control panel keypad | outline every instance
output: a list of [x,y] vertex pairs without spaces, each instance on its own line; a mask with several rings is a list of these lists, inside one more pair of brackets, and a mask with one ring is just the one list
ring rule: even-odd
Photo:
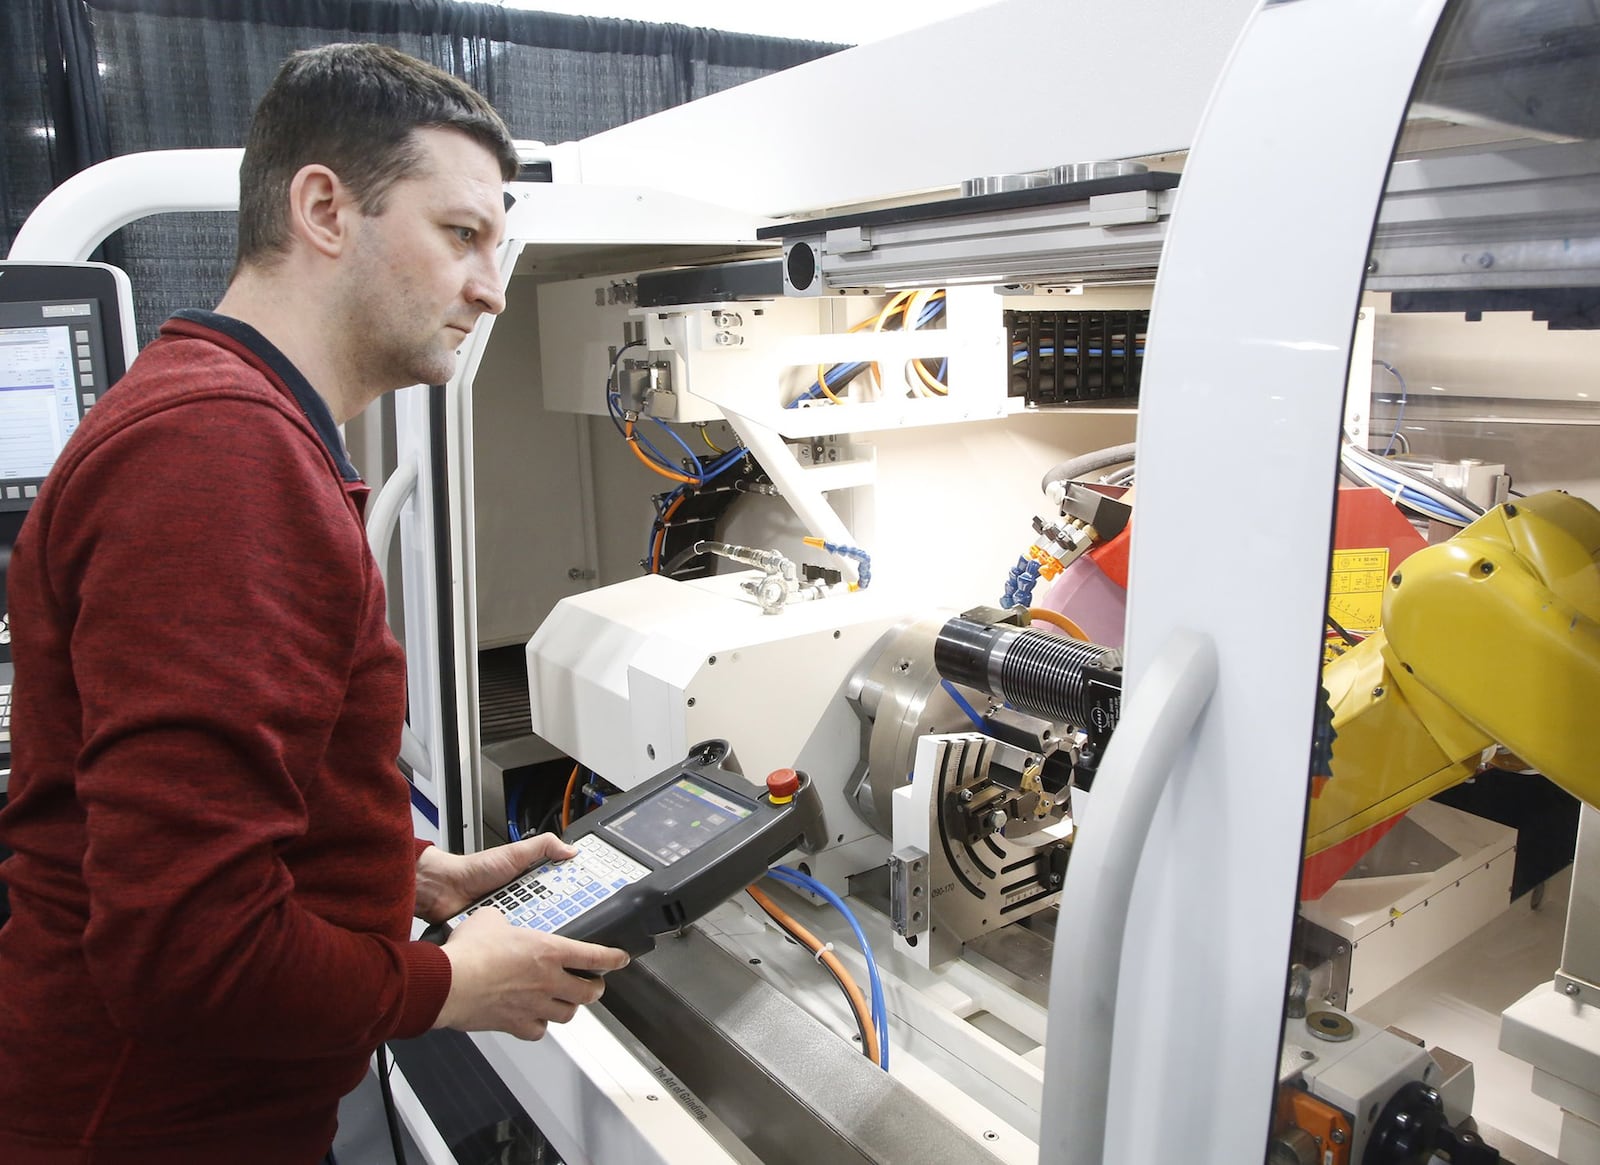
[[572,859],[544,864],[522,875],[455,919],[456,924],[485,904],[496,908],[514,925],[547,932],[555,930],[650,872],[646,867],[591,833],[573,843],[579,854]]

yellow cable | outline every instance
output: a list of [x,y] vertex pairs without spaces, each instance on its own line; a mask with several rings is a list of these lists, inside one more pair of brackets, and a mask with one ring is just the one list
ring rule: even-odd
[[[913,290],[898,292],[888,306],[873,320],[872,331],[881,332],[891,317],[905,305],[909,299],[917,293]],[[880,397],[883,391],[883,382],[878,364],[874,361],[870,366],[873,378]],[[908,328],[909,316],[908,321],[902,328]]]
[[725,454],[727,451],[720,448],[712,442],[709,436],[707,427],[704,425],[699,425],[700,434],[705,444],[712,450],[714,454],[721,455]]
[[947,388],[928,372],[920,359],[912,362],[919,377],[927,388],[939,396],[947,395]]
[[1052,610],[1036,607],[1029,607],[1028,614],[1030,621],[1044,622],[1065,631],[1070,637],[1086,642],[1091,642],[1090,638],[1077,623],[1066,616]]
[[[921,312],[929,304],[946,297],[945,289],[937,289],[927,293],[927,299],[919,305],[914,294],[906,308],[904,328],[915,329]],[[919,395],[926,397],[930,394],[941,396],[947,396],[947,387],[927,371],[922,360],[918,359],[911,363],[922,385],[927,391],[919,391]]]
[[[926,293],[920,290],[912,292],[905,305],[902,327],[902,331],[910,331],[914,329],[915,323],[919,316],[922,305],[922,298]],[[923,383],[909,382],[910,390],[919,397],[926,398],[929,394],[925,389],[926,378],[921,378]],[[910,363],[917,364],[918,362],[914,360]]]
[[626,421],[624,427],[624,436],[637,458],[655,473],[679,482],[694,485],[701,485],[700,479],[688,476],[666,469],[647,456],[639,446],[633,430],[634,422]]
[[817,383],[825,397],[833,404],[842,404],[846,403],[843,399],[831,391],[826,380],[826,370],[825,365],[819,363],[817,367]]

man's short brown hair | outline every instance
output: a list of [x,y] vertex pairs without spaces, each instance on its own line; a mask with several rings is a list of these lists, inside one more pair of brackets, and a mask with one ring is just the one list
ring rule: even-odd
[[425,128],[451,129],[473,138],[494,155],[507,182],[515,176],[519,163],[508,129],[488,101],[460,79],[395,49],[373,44],[336,44],[294,53],[286,61],[255,110],[241,167],[238,242],[238,263],[272,264],[289,247],[287,204],[293,176],[306,164],[327,165],[353,192],[364,215],[382,214],[386,193],[398,181],[415,172],[422,157],[413,132]]

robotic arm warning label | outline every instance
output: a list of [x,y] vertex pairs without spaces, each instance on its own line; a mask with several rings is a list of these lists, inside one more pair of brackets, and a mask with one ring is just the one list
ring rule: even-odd
[[1329,598],[1329,614],[1346,630],[1356,633],[1371,633],[1380,627],[1383,590],[1388,575],[1389,549],[1385,547],[1333,551]]

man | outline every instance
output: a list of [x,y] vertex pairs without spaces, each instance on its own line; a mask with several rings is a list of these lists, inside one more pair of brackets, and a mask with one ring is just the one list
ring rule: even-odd
[[63,453],[17,541],[9,578],[16,671],[12,800],[0,818],[14,917],[0,933],[0,1160],[12,1165],[277,1165],[317,1162],[332,1141],[338,1099],[359,1081],[377,1044],[443,1026],[537,1037],[601,995],[599,974],[625,965],[623,952],[513,928],[492,911],[473,916],[442,948],[408,941],[411,915],[442,920],[540,858],[573,853],[550,835],[467,858],[414,843],[407,786],[394,764],[405,703],[403,655],[386,627],[383,587],[363,537],[361,485],[334,427],[397,386],[445,381],[476,319],[504,308],[495,254],[504,230],[503,184],[517,163],[505,126],[480,96],[448,75],[384,47],[341,44],[291,57],[256,110],[241,171],[239,265],[217,312],[180,312],[88,416]]

